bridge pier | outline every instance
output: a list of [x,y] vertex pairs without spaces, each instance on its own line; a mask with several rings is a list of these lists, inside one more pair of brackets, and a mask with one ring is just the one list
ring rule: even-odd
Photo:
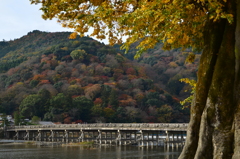
[[16,133],[14,137],[12,138],[15,139],[15,137],[17,141],[19,137],[19,134],[17,130]]
[[[6,136],[9,136],[9,138],[29,140],[59,142],[57,141],[66,142],[71,142],[94,141],[100,144],[112,144],[115,142],[116,145],[120,145],[137,144],[141,146],[157,146],[164,143],[169,143],[170,147],[178,147],[179,145],[183,145],[184,140],[185,140],[184,136],[186,132],[187,124],[161,124],[163,123],[155,124],[136,124],[138,123],[130,124],[108,124],[100,123],[98,124],[67,124],[46,126],[42,125],[32,126],[13,126],[7,127],[6,132]],[[182,143],[177,145],[178,142]]]
[[23,139],[26,140],[26,139],[29,140],[29,132],[30,131],[26,130],[26,134]]

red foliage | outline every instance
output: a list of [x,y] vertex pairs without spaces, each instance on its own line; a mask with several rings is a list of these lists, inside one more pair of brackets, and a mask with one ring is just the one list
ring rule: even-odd
[[43,72],[42,70],[41,76],[42,74],[45,78],[46,77],[49,70],[45,70]]
[[68,61],[68,62],[72,60],[72,57],[69,55],[67,55],[61,58],[63,59],[60,60],[64,61]]
[[100,98],[96,98],[94,102],[94,105],[102,104],[102,99]]
[[181,102],[179,101],[181,100],[176,97],[172,96],[172,99],[176,101],[177,102]]
[[77,120],[75,121],[76,125],[78,123],[83,123],[83,121],[81,120]]
[[54,56],[54,54],[49,54],[48,56],[51,60]]
[[56,67],[58,65],[58,61],[56,60],[50,60],[49,62],[52,67]]
[[152,116],[148,116],[147,119],[147,120],[149,123],[153,123],[158,122],[156,117]]
[[126,71],[126,74],[129,75],[136,75],[136,73],[135,69],[131,67],[132,68],[128,68]]
[[120,95],[119,99],[121,100],[125,100],[128,99],[129,95],[125,94],[121,94],[123,95]]
[[75,80],[76,82],[76,77],[71,77],[68,79],[68,83],[70,83],[74,81]]
[[167,57],[160,57],[167,63],[168,63],[172,61],[173,60],[173,56],[169,56]]
[[66,117],[64,120],[64,124],[71,124],[72,123],[71,118],[72,117]]
[[90,60],[92,63],[95,62],[99,62],[99,60],[97,56],[92,56],[90,59]]
[[10,71],[6,72],[8,73],[6,74],[10,76],[16,73],[19,69],[20,68],[12,68],[8,70]]
[[10,88],[14,85],[10,85],[6,88]]
[[72,71],[76,71],[78,69],[74,68],[73,67]]
[[73,94],[72,99],[78,97],[82,95],[74,95]]

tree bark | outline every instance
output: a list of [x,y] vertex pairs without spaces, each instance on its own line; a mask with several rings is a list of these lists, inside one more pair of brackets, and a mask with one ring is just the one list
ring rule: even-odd
[[[179,159],[231,159],[235,153],[234,146],[234,140],[236,140],[236,136],[234,137],[234,114],[236,111],[238,101],[237,100],[240,96],[236,94],[238,91],[237,82],[238,84],[238,73],[237,68],[238,64],[235,52],[235,36],[236,20],[230,25],[227,20],[222,19],[218,21],[209,20],[206,24],[204,35],[204,42],[205,46],[201,57],[198,75],[198,79],[195,96],[191,108],[191,116],[189,126],[187,132],[187,137],[185,145]],[[236,17],[235,0],[229,0],[226,5],[226,11],[232,14]],[[236,143],[235,148],[236,150]]]
[[236,65],[235,70],[236,68],[235,85],[236,89],[235,94],[237,108],[236,109],[234,121],[234,153],[232,159],[239,159],[240,157],[240,98],[239,100],[240,94],[240,70],[239,72],[240,66],[240,0],[238,0],[237,3],[236,23],[236,27],[235,40],[236,38],[235,49]]

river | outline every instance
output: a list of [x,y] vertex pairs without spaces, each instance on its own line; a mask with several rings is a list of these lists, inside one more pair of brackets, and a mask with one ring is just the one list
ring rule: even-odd
[[129,146],[99,146],[95,147],[89,146],[42,146],[22,144],[14,143],[16,144],[0,144],[0,159],[177,159],[182,149],[181,147],[175,148],[164,146],[145,147]]

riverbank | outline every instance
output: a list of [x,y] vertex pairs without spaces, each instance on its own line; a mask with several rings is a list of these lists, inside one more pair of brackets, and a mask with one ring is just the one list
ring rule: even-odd
[[71,143],[54,142],[37,141],[33,141],[19,140],[12,140],[0,139],[0,144],[23,144],[30,145],[45,146],[90,146],[94,144],[94,142],[83,142],[73,143],[69,142]]
[[63,146],[89,146],[94,145],[94,142],[92,141],[88,141],[90,142],[79,142],[75,143],[69,142],[71,143],[65,143],[61,145]]
[[62,143],[56,142],[50,142],[34,141],[18,140],[10,140],[0,139],[0,143],[1,145],[5,144],[10,145],[20,144],[29,145],[46,146],[57,146],[62,145]]
[[0,144],[4,144],[15,143],[23,143],[27,141],[23,140],[12,140],[0,139]]

